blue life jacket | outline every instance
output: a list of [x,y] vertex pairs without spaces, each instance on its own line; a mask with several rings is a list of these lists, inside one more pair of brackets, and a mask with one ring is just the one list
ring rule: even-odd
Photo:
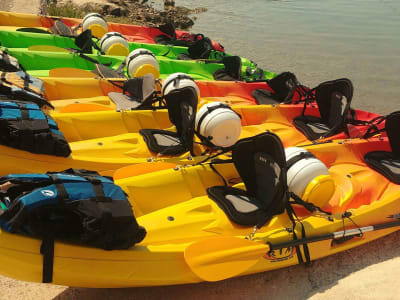
[[64,136],[59,130],[55,121],[48,115],[41,111],[37,104],[27,102],[15,101],[0,101],[0,144],[18,149],[24,150],[33,153],[67,157],[71,152],[69,145]]
[[54,239],[61,239],[108,250],[119,249],[126,249],[143,240],[146,234],[145,229],[136,222],[130,203],[122,189],[113,183],[112,179],[100,176],[97,172],[82,170],[69,169],[59,173],[35,174],[19,174],[0,177],[0,187],[7,183],[7,189],[0,192],[0,199],[5,209],[1,210],[0,219],[0,225],[3,230],[10,232],[31,235],[42,239],[41,252],[44,256],[43,265],[43,282],[52,282],[54,251]]

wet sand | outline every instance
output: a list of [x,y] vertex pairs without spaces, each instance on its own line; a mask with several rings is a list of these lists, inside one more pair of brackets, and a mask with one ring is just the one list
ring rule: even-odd
[[[202,299],[265,299],[269,298],[290,299],[398,299],[398,278],[400,278],[400,231],[366,245],[343,252],[327,258],[316,261],[310,267],[298,266],[275,271],[227,280],[222,282],[164,287],[136,288],[122,289],[97,289],[77,288],[31,283],[15,280],[0,276],[0,299],[16,300],[21,299],[60,299],[86,299],[90,300],[115,299]],[[39,1],[33,0],[26,2],[22,0],[0,0],[0,10],[9,10],[35,13],[39,7]]]

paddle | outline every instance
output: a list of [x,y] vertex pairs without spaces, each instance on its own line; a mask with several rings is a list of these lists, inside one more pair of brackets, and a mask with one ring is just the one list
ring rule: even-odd
[[95,74],[90,71],[76,68],[57,68],[49,71],[49,77],[67,77],[86,78],[95,78],[99,76]]
[[161,162],[155,162],[153,163],[145,163],[134,165],[129,166],[121,168],[115,171],[113,175],[114,180],[116,180],[135,176],[149,173],[162,170],[173,168],[177,165],[173,163]]
[[71,113],[84,112],[103,111],[111,111],[116,109],[114,107],[114,109],[108,106],[103,105],[99,104],[89,103],[75,103],[67,105],[60,110],[61,113]]
[[257,263],[266,252],[273,250],[282,249],[299,245],[311,243],[320,241],[360,235],[362,233],[374,231],[400,226],[399,215],[394,215],[393,218],[399,219],[392,222],[383,223],[375,225],[324,234],[312,237],[295,240],[274,244],[262,244],[249,240],[232,237],[215,237],[203,240],[190,245],[185,249],[184,256],[186,262],[194,273],[202,279],[208,281],[216,281],[226,279],[240,274],[247,270]]
[[258,262],[263,255],[269,251],[269,245],[257,243],[249,240],[225,236],[227,237],[215,237],[203,240],[190,245],[185,249],[184,256],[186,262],[194,273],[203,280],[210,281],[217,281],[236,276],[244,272]]
[[27,49],[30,51],[39,51],[56,52],[61,52],[68,53],[70,52],[66,49],[60,47],[49,45],[33,45],[35,46],[31,46]]

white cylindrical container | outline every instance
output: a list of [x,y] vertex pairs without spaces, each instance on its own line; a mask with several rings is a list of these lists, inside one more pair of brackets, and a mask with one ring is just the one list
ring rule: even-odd
[[140,48],[131,52],[126,59],[126,64],[127,72],[130,77],[134,77],[139,68],[145,65],[149,65],[153,66],[159,73],[159,66],[158,62],[153,53],[149,50],[141,48]]
[[221,147],[231,147],[239,139],[241,132],[241,120],[239,115],[235,112],[226,104],[215,102],[213,103],[208,103],[201,107],[196,116],[196,129],[199,133],[199,134],[208,139],[213,145]]
[[300,158],[290,166],[288,166],[287,175],[287,181],[289,190],[300,197],[302,197],[306,188],[311,181],[315,178],[322,175],[329,175],[329,171],[325,164],[315,157],[311,156],[305,156],[301,159],[301,153],[309,153],[308,151],[302,148],[298,147],[289,147],[285,149],[286,161],[290,162],[291,158],[298,157]]
[[107,55],[112,55],[127,56],[129,53],[129,45],[126,39],[121,33],[117,32],[108,32],[101,38],[100,43],[100,47],[103,53]]
[[108,28],[107,23],[103,16],[97,13],[89,13],[89,14],[85,16],[82,20],[82,30],[84,31],[88,29],[92,30],[92,35],[98,38],[102,38],[104,34],[108,31]]
[[163,95],[167,95],[172,91],[176,89],[180,89],[186,87],[193,87],[196,91],[198,97],[200,97],[200,91],[197,85],[194,80],[190,75],[180,72],[176,73],[174,73],[170,75],[164,80],[162,88],[162,93]]

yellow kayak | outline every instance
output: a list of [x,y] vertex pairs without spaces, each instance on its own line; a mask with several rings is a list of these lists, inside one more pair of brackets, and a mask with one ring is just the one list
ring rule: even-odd
[[[55,246],[53,284],[87,287],[123,287],[169,285],[219,280],[231,277],[267,271],[299,264],[299,257],[306,258],[305,248],[294,244],[293,234],[288,230],[294,226],[287,213],[281,213],[273,216],[255,232],[250,225],[237,225],[230,218],[219,202],[212,200],[206,192],[208,187],[223,186],[222,178],[208,164],[167,170],[116,181],[129,195],[138,223],[146,228],[147,236],[140,244],[127,250],[107,251],[59,242]],[[295,222],[295,231],[298,239],[303,238],[301,222],[304,226],[305,238],[310,239],[328,235],[333,237],[308,243],[309,260],[316,260],[363,244],[395,231],[399,227],[390,227],[377,231],[371,225],[391,222],[388,217],[399,213],[400,197],[400,187],[366,165],[363,158],[366,153],[379,150],[391,151],[388,141],[378,137],[367,140],[336,141],[306,146],[305,149],[326,165],[329,171],[327,177],[319,177],[309,183],[302,197],[305,202],[319,203],[324,212],[332,214],[328,217],[325,213],[311,213],[299,206],[292,205],[298,218]],[[40,282],[42,278],[42,256],[39,249],[41,241],[33,238],[0,232],[0,248],[1,274],[22,280]],[[244,190],[244,186],[233,163],[215,165],[216,169],[229,185]],[[333,189],[322,191],[317,187],[325,182],[333,183]],[[287,246],[273,251],[283,243]],[[236,163],[244,158],[236,157]]]
[[[71,167],[95,170],[107,175],[112,175],[115,170],[128,165],[145,163],[149,161],[170,161],[177,164],[183,164],[192,159],[204,159],[201,155],[216,153],[217,147],[228,148],[238,139],[249,137],[268,131],[274,132],[279,135],[285,147],[293,146],[313,140],[322,138],[329,139],[337,139],[360,136],[368,126],[354,126],[347,134],[341,126],[333,131],[329,129],[329,125],[323,125],[326,120],[317,118],[320,110],[314,105],[309,106],[306,111],[307,116],[303,116],[304,105],[236,105],[230,108],[217,103],[210,103],[202,107],[197,114],[190,116],[176,107],[174,113],[163,110],[150,111],[146,110],[117,112],[111,111],[76,113],[54,113],[52,116],[67,140],[72,151],[70,157],[56,157],[48,155],[36,154],[0,145],[0,157],[3,163],[0,167],[0,174],[57,171]],[[176,95],[181,95],[178,102],[174,100],[176,96],[171,96],[171,103],[184,103],[192,99],[192,111],[196,111],[195,106],[196,98],[195,94],[180,94],[182,90],[175,90]],[[356,119],[369,120],[375,118],[377,115],[361,111],[354,111]],[[312,120],[308,128],[317,128],[318,132],[312,135],[301,127],[304,118]],[[188,119],[186,124],[182,124],[177,114]],[[218,141],[217,137],[224,139],[231,138],[229,146],[222,140]],[[336,115],[337,121],[340,126],[343,116]],[[330,88],[332,82],[321,86]],[[186,147],[181,148],[183,139]],[[300,121],[301,125],[296,125],[296,120]],[[213,135],[215,140],[209,140]],[[158,143],[158,139],[165,140]],[[194,130],[199,131],[194,135]],[[168,141],[166,145],[160,145]],[[189,140],[194,139],[194,143]]]
[[[99,78],[75,78],[51,77],[47,78],[43,77],[45,93],[45,97],[54,107],[56,112],[74,112],[97,111],[116,110],[116,105],[109,97],[109,93],[122,93],[122,87],[125,80],[121,79],[114,79],[110,80]],[[237,105],[242,104],[253,105],[257,104],[251,93],[257,89],[270,89],[268,85],[264,82],[252,83],[196,80],[196,84],[199,90],[201,98],[201,103],[214,102],[214,101],[223,102],[232,105]]]

